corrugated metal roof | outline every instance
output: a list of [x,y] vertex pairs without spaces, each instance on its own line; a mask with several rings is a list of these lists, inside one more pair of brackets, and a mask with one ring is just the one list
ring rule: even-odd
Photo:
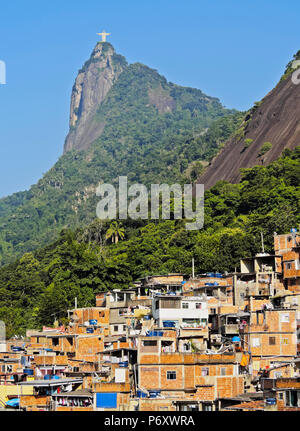
[[41,386],[60,386],[65,384],[78,383],[82,383],[84,379],[80,378],[60,378],[62,379],[42,380],[34,380],[23,382],[19,382],[18,385],[22,385]]

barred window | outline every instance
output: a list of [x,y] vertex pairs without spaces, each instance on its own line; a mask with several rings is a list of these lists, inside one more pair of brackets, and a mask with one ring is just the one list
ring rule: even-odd
[[176,371],[167,371],[167,380],[176,380]]
[[275,345],[276,343],[276,338],[274,337],[269,337],[269,345]]

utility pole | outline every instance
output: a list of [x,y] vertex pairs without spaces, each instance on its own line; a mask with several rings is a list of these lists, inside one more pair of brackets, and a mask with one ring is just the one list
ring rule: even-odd
[[194,279],[195,276],[194,271],[194,258],[192,258],[192,278]]
[[261,234],[262,248],[262,253],[264,253],[264,242],[263,233],[261,230]]

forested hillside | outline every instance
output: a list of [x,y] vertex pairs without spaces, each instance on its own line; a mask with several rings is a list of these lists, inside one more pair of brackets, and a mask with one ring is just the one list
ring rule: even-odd
[[66,310],[74,305],[74,298],[78,297],[78,307],[94,305],[94,293],[114,288],[126,288],[136,279],[147,274],[175,272],[191,273],[191,258],[195,257],[196,273],[211,271],[233,271],[238,267],[240,258],[252,255],[261,250],[260,231],[264,234],[266,251],[271,253],[273,245],[273,232],[283,233],[298,225],[300,221],[299,211],[300,199],[300,146],[293,151],[285,150],[281,158],[266,167],[260,166],[243,170],[240,184],[232,184],[222,181],[205,193],[205,224],[203,229],[198,231],[186,231],[184,220],[136,221],[127,220],[123,223],[94,221],[89,225],[72,231],[68,229],[63,230],[57,240],[45,247],[24,255],[15,262],[0,269],[0,318],[6,322],[9,336],[15,334],[23,334],[25,329],[53,323],[54,313],[63,323],[67,316]]
[[[68,227],[74,228],[92,222],[96,215],[96,187],[101,182],[117,183],[119,175],[128,176],[128,183],[139,182],[144,184],[157,183],[190,182],[198,177],[205,163],[211,159],[222,145],[237,128],[241,120],[241,113],[225,109],[217,99],[205,95],[200,90],[178,86],[169,82],[156,71],[139,63],[128,65],[124,58],[114,53],[112,46],[106,43],[96,47],[90,59],[79,72],[80,84],[73,89],[72,100],[76,99],[79,107],[74,103],[71,119],[70,137],[82,126],[81,135],[91,137],[91,129],[101,135],[81,151],[83,144],[81,140],[79,149],[72,145],[52,168],[29,191],[17,193],[0,200],[0,264],[7,264],[27,251],[31,251],[54,240],[62,228]],[[85,102],[77,99],[79,88],[97,84],[99,88],[99,99],[89,101],[95,103],[94,110],[89,110],[88,120],[83,124]],[[109,73],[111,80],[109,89],[103,93],[102,77]],[[99,74],[99,80],[95,82],[90,79],[91,72]],[[89,95],[94,93],[92,87]]]

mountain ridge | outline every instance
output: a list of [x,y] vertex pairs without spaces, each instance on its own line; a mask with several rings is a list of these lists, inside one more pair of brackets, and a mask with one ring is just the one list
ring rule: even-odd
[[70,130],[66,140],[64,153],[50,170],[28,191],[16,193],[0,200],[0,264],[6,264],[25,252],[31,251],[54,240],[62,228],[90,223],[96,216],[96,188],[100,181],[116,184],[120,175],[128,176],[128,183],[138,182],[143,184],[184,182],[187,173],[199,171],[202,160],[208,161],[215,153],[224,140],[228,138],[238,123],[239,111],[225,109],[217,98],[207,96],[200,90],[176,85],[169,82],[155,70],[139,63],[128,64],[124,58],[115,52],[110,44],[104,43],[95,47],[90,58],[79,71],[72,92],[70,108]]

